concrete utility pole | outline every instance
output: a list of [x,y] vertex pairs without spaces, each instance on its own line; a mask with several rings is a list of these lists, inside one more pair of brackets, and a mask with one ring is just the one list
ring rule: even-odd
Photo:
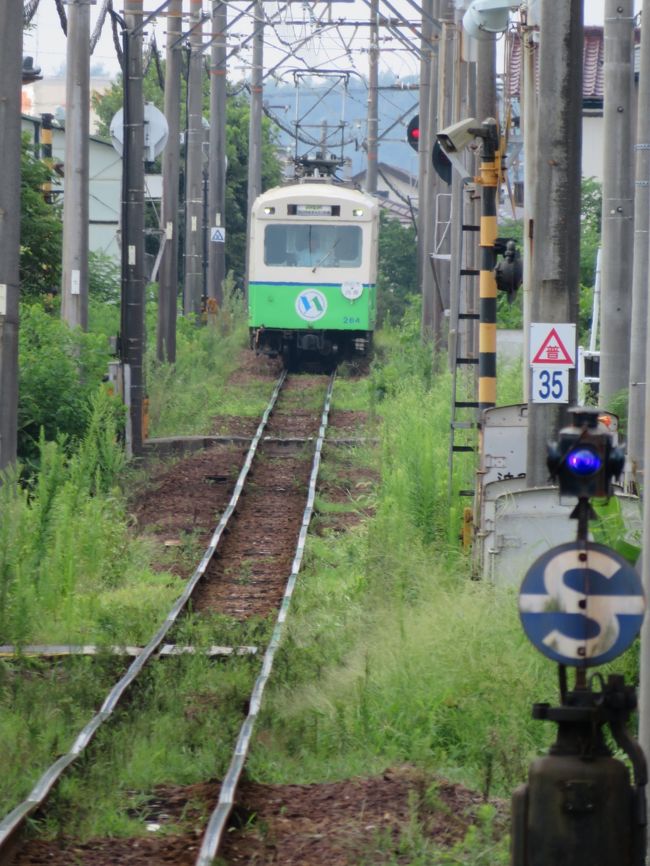
[[[539,18],[535,5],[528,10],[522,35],[523,43],[523,88],[522,111],[524,157],[524,180],[523,283],[523,301],[524,349],[523,356],[527,365],[530,351],[530,340],[529,327],[531,322],[532,288],[534,284],[533,263],[533,229],[535,210],[537,165],[538,161],[537,136],[538,124],[538,100],[536,88],[536,54],[539,49],[538,35],[534,27],[539,26]],[[529,377],[524,375],[523,399],[527,402],[529,398]]]
[[[641,62],[639,92],[638,143],[646,146],[650,139],[650,110],[648,106],[648,88],[650,84],[650,0],[643,1],[642,21],[646,23],[641,29]],[[641,634],[639,715],[639,742],[646,756],[650,755],[650,616],[646,613]],[[644,552],[641,563],[643,585],[646,598],[650,598],[650,543],[650,505],[647,486],[644,491],[642,548]],[[643,208],[640,213],[635,211],[635,257],[639,246],[645,243],[645,250],[642,255],[648,256],[648,188],[638,185],[637,196],[642,195],[644,200]],[[644,411],[642,416],[644,427],[643,465],[650,465],[650,400],[643,401]],[[637,182],[649,178],[647,173],[642,176],[641,163],[645,162],[647,170],[648,151],[644,148],[637,151]],[[643,290],[646,309],[646,334],[650,326],[650,310],[647,305],[648,267],[644,271],[645,285]],[[639,396],[645,394],[642,386],[630,390],[630,407],[633,395],[638,412]],[[650,352],[646,352],[644,378],[647,384],[650,373]],[[635,258],[634,304],[637,286],[636,273],[637,263]],[[628,456],[633,459],[632,445],[628,444]],[[639,309],[638,305],[633,305],[633,315]],[[630,444],[633,431],[630,426]],[[645,235],[641,234],[645,224]],[[650,837],[648,842],[650,854]]]
[[200,315],[201,309],[203,276],[202,271],[202,239],[203,188],[202,177],[204,132],[202,122],[203,98],[203,65],[202,42],[203,33],[202,0],[190,0],[190,54],[188,84],[188,110],[186,144],[187,151],[185,189],[186,195],[184,315]]
[[247,244],[245,294],[248,295],[248,266],[250,243],[250,216],[253,203],[262,191],[262,155],[261,151],[262,131],[263,69],[264,14],[262,0],[257,0],[254,9],[254,18],[253,49],[251,76],[249,135],[247,206]]
[[[534,279],[531,309],[532,322],[576,323],[578,314],[581,157],[583,18],[583,0],[568,0],[562,4],[543,3],[541,11],[540,72],[539,99],[538,163],[533,260]],[[530,401],[528,408],[527,484],[532,487],[546,484],[548,477],[546,459],[547,443],[555,437],[564,413],[561,404],[541,404]],[[576,403],[576,389],[574,377],[570,377],[569,406]]]
[[629,386],[631,308],[630,289],[632,285],[634,237],[633,188],[632,100],[634,73],[634,37],[633,0],[605,0],[604,126],[605,130],[602,223],[602,272],[599,406],[606,408],[617,392]]
[[370,38],[369,61],[368,100],[367,133],[367,156],[366,191],[374,195],[377,191],[378,159],[378,72],[379,50],[379,31],[378,22],[379,0],[371,0],[370,13]]
[[65,181],[63,215],[62,296],[61,317],[69,326],[87,329],[88,315],[88,242],[89,220],[89,128],[90,106],[90,7],[96,0],[68,0],[67,46],[66,55]]
[[648,25],[641,28],[640,69],[639,77],[636,158],[636,174],[634,208],[633,274],[632,293],[627,453],[633,481],[638,482],[643,480],[644,467],[643,452],[644,447],[646,391],[646,351],[650,257],[649,237],[650,217],[650,0],[644,0],[642,20]]
[[0,471],[15,463],[17,454],[18,356],[19,258],[20,244],[20,182],[22,51],[23,4],[16,2],[0,3],[0,153],[2,157],[0,161]]
[[131,451],[136,455],[142,452],[144,413],[144,379],[143,366],[144,344],[144,291],[145,283],[144,260],[144,108],[143,93],[142,32],[143,0],[125,0],[124,67],[125,98],[124,103],[123,200],[122,211],[122,244],[121,360],[124,366],[124,392],[129,412],[127,420],[127,441],[131,442]]
[[[435,263],[433,318],[433,333],[434,353],[443,349],[443,330],[445,322],[445,312],[450,306],[450,294],[451,272],[450,261],[452,228],[445,223],[452,220],[452,198],[450,189],[434,170],[432,173],[433,195],[431,219],[433,223],[433,229],[430,252],[437,257],[429,261],[429,268]],[[435,83],[436,119],[432,146],[436,139],[436,133],[450,124],[453,113],[454,65],[453,41],[455,31],[454,22],[454,6],[452,0],[439,0],[438,14],[441,27],[441,32],[438,44],[437,79]]]
[[434,328],[434,310],[435,286],[429,256],[432,251],[435,227],[433,223],[434,199],[434,172],[431,163],[431,154],[434,141],[437,122],[434,106],[437,100],[437,91],[433,84],[437,81],[438,50],[434,40],[434,27],[431,19],[438,16],[439,0],[422,0],[421,49],[419,123],[418,224],[417,241],[418,275],[422,301],[421,333],[424,339],[432,338]]
[[159,272],[159,293],[157,343],[157,357],[160,362],[176,363],[176,328],[178,285],[179,172],[180,166],[180,116],[182,51],[181,46],[182,20],[182,0],[172,0],[167,14],[167,41],[165,75],[164,109],[169,129],[169,137],[162,156],[162,182],[161,225],[164,245]]
[[[227,69],[226,54],[227,4],[218,0],[213,0],[212,11],[212,31],[210,93],[209,195],[208,212],[211,227],[225,227],[226,190],[226,99]],[[216,299],[217,305],[223,302],[223,281],[225,277],[225,241],[209,242],[208,298]]]

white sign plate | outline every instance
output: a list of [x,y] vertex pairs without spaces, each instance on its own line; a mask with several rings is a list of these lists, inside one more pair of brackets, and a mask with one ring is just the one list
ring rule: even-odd
[[543,368],[535,366],[532,370],[532,377],[531,394],[533,403],[569,403],[569,372],[568,368],[554,367]]
[[211,228],[211,242],[220,243],[224,243],[225,241],[226,231],[225,227],[217,226]]
[[556,367],[568,369],[575,367],[576,359],[576,324],[538,323],[530,323],[530,367]]

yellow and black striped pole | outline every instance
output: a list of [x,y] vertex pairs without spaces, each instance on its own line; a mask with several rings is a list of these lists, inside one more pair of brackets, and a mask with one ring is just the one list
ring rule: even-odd
[[[41,116],[41,157],[43,161],[51,171],[53,165],[52,152],[52,144],[53,140],[52,125],[53,115],[49,113],[43,113]],[[52,194],[52,186],[51,179],[50,178],[42,184],[43,196],[46,202],[51,203],[53,199]]]
[[496,260],[496,254],[494,246],[497,236],[497,193],[500,170],[500,159],[498,125],[494,118],[487,118],[482,125],[482,143],[480,174],[482,197],[480,228],[480,260],[479,293],[480,297],[478,393],[479,411],[496,406],[496,334],[497,286],[494,271]]

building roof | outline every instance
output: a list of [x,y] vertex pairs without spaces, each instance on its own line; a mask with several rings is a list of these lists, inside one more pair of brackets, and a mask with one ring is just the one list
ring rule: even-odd
[[[584,29],[583,71],[583,101],[588,102],[602,102],[604,95],[604,57],[605,51],[603,27],[587,26]],[[508,90],[511,97],[519,97],[522,80],[522,61],[523,47],[519,34],[515,32],[512,44],[508,73]],[[635,42],[637,47],[640,40],[640,31],[637,27],[635,31]],[[539,75],[539,51],[536,51],[536,74]],[[635,50],[635,72],[638,72],[638,50]]]
[[[400,181],[417,189],[417,176],[414,175],[396,166],[382,162],[378,162],[378,169],[379,171]],[[365,168],[358,172],[351,178],[353,182],[362,183],[365,178],[366,172]]]

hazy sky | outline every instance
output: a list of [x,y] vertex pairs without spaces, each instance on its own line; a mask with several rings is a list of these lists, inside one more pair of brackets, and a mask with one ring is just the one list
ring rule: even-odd
[[[33,31],[25,35],[24,55],[33,55],[47,77],[60,71],[65,62],[65,37],[61,29],[54,0],[41,0],[41,4],[34,22],[36,26]],[[113,76],[118,70],[109,22],[107,20],[102,36],[93,56],[93,64],[103,65]],[[328,62],[336,61],[347,67],[343,46],[332,37],[324,36],[321,41],[319,62],[323,63],[324,55]],[[352,54],[359,71],[365,72],[367,65],[367,31],[360,28],[352,47]],[[334,18],[346,17],[349,21],[352,11],[361,19],[367,19],[368,9],[365,4],[356,0],[355,4],[333,3]],[[585,0],[585,22],[589,24],[603,24],[604,0]],[[392,56],[397,58],[401,75],[417,74],[417,62],[414,57],[409,57],[404,49]],[[293,18],[308,18],[307,3],[293,3],[291,7]],[[244,68],[250,56],[245,48],[239,63],[232,64],[231,77],[240,77],[237,71]],[[280,34],[290,38],[300,38],[300,27],[288,27]],[[393,0],[392,5],[402,6],[410,17],[416,14],[411,6],[403,0]],[[384,59],[385,68],[394,68],[394,62],[389,52],[385,52]],[[159,46],[165,45],[163,27],[159,24],[157,32]],[[93,27],[102,0],[91,9]],[[318,58],[318,54],[311,55],[305,46],[303,55],[310,60]],[[158,3],[154,0],[147,0],[145,8],[153,9]],[[275,4],[267,2],[266,11],[273,11]],[[246,29],[243,23],[236,27],[242,35]],[[635,12],[640,8],[641,0],[635,0]],[[209,0],[204,0],[204,7],[207,12],[210,6]],[[397,47],[398,43],[394,41],[384,47]],[[244,9],[244,4],[237,4],[237,9]],[[121,6],[118,0],[117,9]]]

